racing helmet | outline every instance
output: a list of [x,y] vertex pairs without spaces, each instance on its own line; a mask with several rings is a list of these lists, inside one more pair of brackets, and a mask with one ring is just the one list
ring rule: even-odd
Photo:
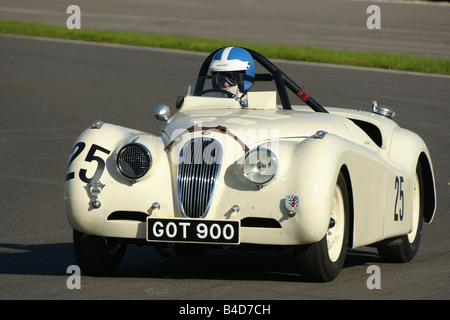
[[255,64],[253,59],[249,52],[242,48],[238,47],[227,47],[218,51],[214,56],[209,67],[209,71],[213,74],[219,74],[224,76],[229,79],[231,84],[235,85],[237,84],[241,92],[246,92],[251,88],[254,82],[255,74]]

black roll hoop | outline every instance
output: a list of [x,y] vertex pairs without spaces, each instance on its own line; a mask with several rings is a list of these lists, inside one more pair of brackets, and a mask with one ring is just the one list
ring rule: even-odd
[[[296,83],[264,56],[253,50],[245,48],[241,48],[249,52],[253,59],[256,61],[270,73],[270,75],[265,74],[259,75],[260,74],[255,75],[255,81],[269,81],[274,80],[278,91],[283,108],[284,109],[292,110],[286,90],[286,86],[288,88],[313,110],[316,112],[328,113],[328,111],[308,94],[303,88]],[[208,75],[209,66],[215,54],[223,48],[219,48],[210,54],[204,61],[199,71],[198,78]]]

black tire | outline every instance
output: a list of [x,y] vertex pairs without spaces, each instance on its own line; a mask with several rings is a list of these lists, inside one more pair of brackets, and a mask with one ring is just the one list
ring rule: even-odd
[[82,233],[74,229],[73,232],[73,241],[75,254],[78,265],[84,274],[94,276],[111,276],[120,264],[123,258],[126,248],[126,244],[115,238],[108,238]]
[[[335,225],[331,223],[326,235],[319,242],[309,245],[296,247],[294,251],[299,263],[300,271],[300,275],[307,280],[311,281],[326,282],[332,281],[337,277],[341,270],[345,260],[347,250],[349,229],[349,198],[347,186],[343,174],[339,173],[336,185],[334,199],[335,203],[331,217],[340,218],[335,220]],[[331,243],[334,231],[341,236],[335,237],[335,241]],[[336,214],[338,206],[341,213]]]
[[413,226],[413,230],[407,235],[402,236],[400,240],[400,244],[390,245],[379,247],[377,249],[380,256],[385,262],[404,263],[411,261],[415,256],[418,251],[421,238],[422,231],[424,204],[424,195],[422,169],[419,162],[416,168],[416,173],[414,185],[413,204],[413,219],[415,219]]

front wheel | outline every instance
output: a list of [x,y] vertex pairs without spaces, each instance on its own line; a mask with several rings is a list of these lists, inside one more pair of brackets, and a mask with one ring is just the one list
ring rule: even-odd
[[82,233],[74,229],[73,232],[73,241],[75,254],[78,265],[85,274],[93,276],[109,276],[117,269],[121,262],[126,249],[126,244],[115,238],[108,238]]
[[337,180],[334,193],[334,202],[330,220],[330,224],[326,234],[321,241],[310,245],[297,247],[294,251],[299,263],[301,275],[310,280],[324,282],[332,281],[339,274],[344,262],[347,250],[349,227],[349,200],[348,191],[344,176],[340,173]]

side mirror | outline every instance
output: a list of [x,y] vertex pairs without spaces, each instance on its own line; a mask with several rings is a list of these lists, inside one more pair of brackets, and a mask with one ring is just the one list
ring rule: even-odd
[[387,107],[388,106],[379,105],[377,101],[373,101],[372,104],[372,112],[378,114],[392,119],[395,115],[395,113],[391,108]]
[[168,121],[168,120],[170,116],[170,109],[167,105],[163,104],[158,104],[154,109],[154,114],[156,118],[157,119],[161,121]]

